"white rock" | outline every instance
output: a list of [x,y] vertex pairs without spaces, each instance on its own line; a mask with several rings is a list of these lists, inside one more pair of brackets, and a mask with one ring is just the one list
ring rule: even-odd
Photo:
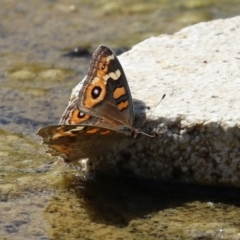
[[[151,119],[155,124],[156,128],[159,132],[159,137],[150,139],[146,137],[140,141],[143,147],[130,146],[134,161],[141,163],[141,156],[149,160],[143,165],[130,163],[127,170],[134,172],[143,177],[170,180],[174,179],[173,173],[178,169],[179,181],[206,184],[229,185],[240,186],[240,132],[239,128],[240,124],[240,46],[239,42],[240,30],[240,16],[230,19],[213,21],[199,24],[185,28],[173,35],[164,35],[150,38],[136,45],[129,51],[123,54],[119,58],[128,79],[133,98],[142,101],[154,110],[146,124],[152,124]],[[165,99],[157,106],[163,94],[167,94]],[[151,168],[153,161],[155,168]],[[140,151],[145,152],[142,156]],[[125,158],[124,161],[133,161],[129,160]]]

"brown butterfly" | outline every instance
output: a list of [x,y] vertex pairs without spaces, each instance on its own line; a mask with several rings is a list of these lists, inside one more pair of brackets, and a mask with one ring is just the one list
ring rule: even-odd
[[137,136],[144,135],[151,136],[132,126],[135,118],[132,98],[125,74],[119,61],[113,51],[106,46],[99,46],[93,55],[87,76],[78,95],[66,109],[60,121],[59,125],[49,126],[40,129],[37,134],[43,138],[43,143],[48,145],[49,151],[52,155],[62,156],[68,163],[82,158],[91,158],[105,154],[110,151],[118,151],[125,148],[136,140]]

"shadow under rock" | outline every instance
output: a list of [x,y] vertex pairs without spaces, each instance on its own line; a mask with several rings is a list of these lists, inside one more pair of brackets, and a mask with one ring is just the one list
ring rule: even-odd
[[80,184],[73,186],[73,188],[79,199],[84,199],[84,207],[92,221],[110,225],[115,225],[119,227],[127,226],[131,220],[146,217],[146,215],[160,211],[165,209],[178,207],[193,201],[205,202],[226,203],[240,206],[240,189],[235,188],[203,186],[177,183],[169,183],[157,181],[132,178],[117,176],[102,175],[97,177],[94,181],[81,182],[81,191],[76,186]]

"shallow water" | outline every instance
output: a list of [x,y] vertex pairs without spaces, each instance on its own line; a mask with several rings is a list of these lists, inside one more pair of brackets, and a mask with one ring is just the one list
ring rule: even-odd
[[[57,123],[66,106],[71,90],[87,72],[90,55],[99,44],[107,44],[119,53],[146,38],[164,33],[171,34],[185,26],[204,21],[238,15],[240,1],[173,1],[85,1],[73,0],[70,5],[66,0],[58,1],[2,0],[0,11],[1,20],[0,27],[0,176],[0,239],[151,239],[240,239],[239,206],[239,193],[238,189],[211,188],[161,183],[112,176],[98,177],[96,181],[86,182],[82,181],[77,170],[60,164],[54,164],[56,159],[45,154],[39,138],[35,134],[39,127]],[[79,50],[74,52],[75,47]]]

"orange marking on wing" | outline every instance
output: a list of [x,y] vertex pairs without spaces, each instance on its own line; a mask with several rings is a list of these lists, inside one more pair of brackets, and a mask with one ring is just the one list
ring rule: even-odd
[[64,153],[68,155],[72,152],[71,148],[65,144],[50,144],[49,147],[57,151],[57,152]]
[[109,69],[108,64],[109,66],[110,61],[107,61],[107,58],[102,58],[98,65],[98,69],[96,75],[101,78],[102,78],[108,73]]
[[98,69],[105,72],[105,74],[108,70],[108,66],[110,62],[106,57],[102,57],[99,62],[98,67]]
[[[92,82],[86,89],[85,99],[84,102],[84,107],[88,108],[92,108],[93,107],[97,104],[103,101],[106,95],[106,87],[105,82],[102,78],[96,77],[95,77]],[[94,99],[92,96],[92,92],[94,88],[95,87],[99,87],[101,88],[101,92],[99,96],[97,96],[99,97]]]
[[72,113],[71,119],[70,120],[70,124],[82,124],[80,123],[84,122],[90,118],[90,115],[86,114],[85,113],[84,117],[80,118],[79,116],[79,112],[81,112],[77,109],[75,109]]
[[98,70],[96,73],[97,76],[101,78],[105,78],[104,77],[107,73],[104,71]]
[[86,133],[93,134],[97,133],[97,132],[101,130],[98,128],[92,128],[94,129],[87,130]]
[[126,90],[125,87],[119,87],[115,89],[113,95],[114,98],[117,99],[126,94]]
[[111,133],[111,131],[109,130],[104,131],[100,132],[101,135],[106,135]]
[[73,137],[77,135],[71,132],[67,132],[61,128],[59,129],[55,132],[54,131],[52,135],[53,135],[52,139],[55,140],[56,140],[62,137],[68,136]]
[[127,101],[121,102],[117,105],[117,107],[121,112],[122,110],[127,108],[129,104],[130,103],[126,100]]

